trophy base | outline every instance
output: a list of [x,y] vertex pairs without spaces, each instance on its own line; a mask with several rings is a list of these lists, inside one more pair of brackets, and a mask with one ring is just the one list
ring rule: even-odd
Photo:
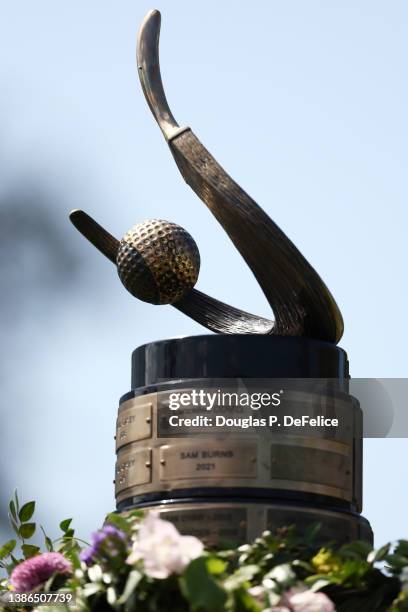
[[[266,530],[275,533],[280,529],[293,525],[299,535],[305,534],[312,524],[320,523],[320,527],[313,542],[320,546],[334,541],[340,545],[357,539],[373,544],[373,534],[369,522],[358,513],[292,504],[285,502],[268,503],[242,500],[216,502],[212,499],[207,501],[180,500],[143,506],[143,510],[159,511],[161,517],[173,523],[182,534],[196,536],[208,546],[233,547],[252,542]],[[128,507],[124,514],[133,509]],[[138,505],[133,508],[142,509]]]
[[[118,414],[116,437],[115,495],[117,511],[125,513],[133,509],[157,510],[184,534],[197,536],[209,545],[235,546],[253,541],[263,533],[294,525],[300,535],[316,522],[322,525],[314,540],[320,545],[335,541],[340,544],[357,540],[373,541],[373,535],[369,524],[359,513],[362,507],[362,413],[359,404],[348,392],[348,362],[346,353],[336,345],[304,338],[238,334],[197,336],[154,342],[135,349],[132,358],[132,390],[121,398]],[[298,417],[309,415],[336,418],[337,428],[326,425],[285,429],[284,415]],[[276,391],[283,395],[282,406],[259,407],[259,414],[240,404],[240,396],[272,397]],[[231,417],[232,426],[208,429],[206,423],[192,421],[204,414],[217,425],[217,416]],[[215,399],[212,407],[196,405],[192,399],[210,394]],[[265,418],[265,427],[250,426],[254,414]],[[246,415],[250,411],[247,427],[234,427]],[[267,420],[274,414],[279,424],[275,427]],[[177,400],[180,405],[170,407],[170,401]]]

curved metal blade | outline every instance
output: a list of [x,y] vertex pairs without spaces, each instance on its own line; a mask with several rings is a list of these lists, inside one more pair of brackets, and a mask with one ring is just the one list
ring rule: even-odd
[[180,127],[174,117],[169,107],[162,83],[160,69],[158,61],[158,52],[161,16],[159,11],[153,9],[146,16],[142,23],[141,30],[144,34],[138,36],[137,47],[137,58],[139,74],[142,87],[147,102],[166,139],[169,140],[184,131],[190,129],[187,127]]
[[113,263],[116,264],[116,258],[120,242],[101,226],[91,217],[88,214],[81,210],[76,209],[70,213],[69,218],[78,231],[86,238],[103,254]]
[[256,334],[266,334],[270,333],[274,325],[273,321],[248,313],[217,300],[197,290],[193,289],[188,295],[181,300],[173,304],[173,306],[194,320],[212,331],[217,333]]
[[329,290],[316,272],[290,240],[268,216],[223,169],[188,128],[180,128],[170,111],[164,92],[160,74],[159,53],[160,13],[156,10],[150,12],[144,19],[138,35],[137,58],[140,79],[147,102],[167,141],[181,173],[185,180],[208,207],[223,227],[245,260],[257,279],[275,315],[275,324],[271,333],[283,335],[294,335],[305,336],[337,343],[343,334],[343,320],[339,309]]

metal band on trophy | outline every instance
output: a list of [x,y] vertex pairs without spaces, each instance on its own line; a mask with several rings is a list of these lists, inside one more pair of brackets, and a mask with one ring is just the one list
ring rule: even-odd
[[[179,126],[169,108],[161,80],[159,62],[160,12],[151,10],[141,25],[137,47],[137,64],[144,95],[184,179],[220,223],[252,271],[273,311],[273,321],[225,304],[195,289],[200,267],[200,256],[195,240],[180,226],[164,220],[147,220],[135,226],[118,241],[83,211],[73,211],[70,218],[77,229],[116,266],[120,279],[128,291],[137,298],[155,304],[170,304],[216,334],[153,342],[135,349],[132,358],[132,389],[121,399],[117,418],[115,492],[118,512],[136,508],[157,509],[182,531],[215,542],[227,541],[244,542],[267,530],[293,524],[302,532],[312,522],[321,522],[321,540],[373,539],[369,524],[360,514],[362,507],[362,416],[358,401],[348,394],[349,369],[346,352],[337,346],[344,330],[341,314],[328,288],[297,248],[257,204],[226,173],[188,127]],[[277,400],[251,411],[237,405],[237,397]],[[199,410],[186,399],[211,398],[211,405]],[[289,423],[303,423],[295,428],[281,422],[283,410]],[[341,420],[341,428],[328,425]],[[175,397],[181,405],[171,406]],[[220,399],[231,400],[226,407]]]

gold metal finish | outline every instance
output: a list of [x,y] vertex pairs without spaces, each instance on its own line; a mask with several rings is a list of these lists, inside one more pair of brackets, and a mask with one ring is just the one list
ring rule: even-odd
[[[136,248],[132,238],[120,242],[82,211],[74,211],[71,215],[72,222],[83,235],[114,263],[118,263],[119,276],[132,294],[141,299],[155,304],[170,303],[179,310],[209,329],[218,333],[271,334],[309,337],[337,343],[344,332],[341,314],[331,294],[319,276],[289,239],[255,202],[239,187],[203,146],[189,128],[180,127],[170,110],[164,91],[160,72],[159,57],[160,13],[153,9],[145,18],[139,31],[137,47],[137,61],[140,80],[147,102],[167,141],[181,173],[186,181],[207,206],[223,227],[251,269],[269,302],[275,317],[274,321],[242,311],[194,289],[198,251],[194,253],[192,263],[190,248],[186,249],[190,270],[175,269],[172,252],[168,261],[163,243],[158,240],[155,246],[156,255],[147,264],[144,260],[145,248]],[[184,247],[176,255],[184,258],[186,254]]]
[[[335,488],[339,491],[344,490],[350,490],[352,483],[352,476],[348,454],[324,450],[313,447],[308,447],[291,443],[273,444],[271,447],[271,479],[281,479],[294,482],[299,480],[299,476],[303,474],[303,479],[307,478],[307,482],[326,487],[331,487]],[[304,474],[305,466],[308,466],[308,472],[307,476]],[[290,462],[287,461],[290,456]]]
[[161,446],[159,455],[160,459],[160,480],[165,481],[201,479],[199,480],[218,480],[228,478],[257,479],[257,443],[224,438],[219,440],[184,442],[178,440],[176,444]]
[[71,212],[69,216],[72,223],[81,234],[86,238],[103,254],[112,262],[116,264],[116,258],[120,242],[108,232],[84,211],[75,209]]
[[[219,333],[267,334],[273,329],[273,321],[246,312],[231,306],[194,289],[193,289],[172,305],[177,309],[212,331]],[[73,210],[70,215],[70,220],[76,228],[86,238],[111,261],[116,264],[118,253],[121,243],[108,232],[86,213],[80,210]],[[147,295],[149,302],[153,299],[159,299],[159,292],[155,284],[153,273],[144,262],[142,257],[135,252],[131,268],[122,274],[127,278],[127,283],[132,286],[135,294]],[[141,286],[137,286],[139,281]]]
[[[207,434],[203,428],[180,427],[175,437],[173,428],[163,426],[165,415],[169,415],[168,392],[161,391],[129,399],[120,407],[117,434],[117,460],[119,465],[131,461],[142,450],[150,452],[151,470],[148,480],[143,459],[136,459],[133,477],[116,483],[117,503],[133,497],[155,494],[166,491],[213,487],[279,490],[327,496],[351,503],[360,511],[362,503],[361,481],[359,477],[362,459],[360,446],[356,444],[355,434],[358,430],[361,418],[361,409],[351,400],[327,397],[319,402],[317,394],[295,391],[286,391],[285,413],[297,417],[302,414],[320,414],[341,418],[343,426],[335,431],[302,428],[291,433],[267,429],[240,432],[221,431],[215,435],[213,429]],[[128,415],[138,415],[140,424],[146,415],[146,405],[151,405],[152,437],[139,438],[147,431],[144,423],[140,431],[132,424],[132,430],[127,430],[126,441],[120,441],[123,419]],[[186,408],[185,413],[181,409],[176,413],[181,417],[191,416]],[[140,478],[142,482],[137,482],[136,471],[141,470]],[[316,413],[311,411],[310,404],[316,405]],[[177,388],[180,393],[188,389]],[[158,437],[159,431],[163,437]]]
[[154,219],[145,221],[136,225],[124,235],[120,243],[117,255],[117,264],[119,277],[126,288],[130,293],[141,300],[155,304],[168,304],[176,302],[189,293],[197,281],[200,265],[200,258],[197,246],[190,234],[176,224],[161,220]]
[[152,401],[147,402],[135,405],[132,403],[126,402],[120,407],[116,427],[116,450],[132,442],[143,440],[152,437]]
[[115,469],[115,494],[118,495],[120,491],[133,487],[148,484],[151,480],[152,466],[151,459],[151,450],[147,448],[139,448],[136,450],[126,450],[119,454]]
[[188,127],[180,127],[174,117],[169,107],[164,91],[162,83],[159,61],[159,42],[161,19],[160,11],[152,10],[146,16],[141,25],[138,37],[137,48],[137,62],[141,84],[146,99],[151,110],[167,141],[189,129]]
[[201,539],[208,545],[238,545],[252,541],[266,530],[275,533],[277,529],[295,524],[299,532],[303,531],[309,526],[316,522],[321,524],[321,528],[316,537],[316,544],[325,544],[329,541],[335,540],[340,543],[361,540],[372,542],[372,532],[367,521],[356,515],[325,509],[307,507],[299,505],[293,506],[283,503],[278,503],[271,505],[264,503],[248,503],[203,503],[189,504],[177,503],[169,505],[153,506],[149,509],[159,510],[161,517],[172,522],[182,534],[193,535]]
[[[182,176],[215,216],[251,269],[270,304],[275,316],[275,325],[268,333],[287,335],[305,336],[337,343],[343,334],[343,322],[341,314],[332,295],[317,273],[289,239],[267,215],[223,169],[190,130],[177,131],[179,127],[168,106],[161,79],[158,52],[160,28],[160,13],[152,10],[145,18],[139,31],[137,49],[137,61],[141,83],[147,102],[167,141]],[[193,318],[202,317],[201,309],[196,313],[195,304],[189,304],[189,315]]]

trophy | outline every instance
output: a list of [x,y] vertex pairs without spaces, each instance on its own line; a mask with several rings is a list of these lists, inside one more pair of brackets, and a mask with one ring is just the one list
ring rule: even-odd
[[121,282],[132,295],[151,304],[170,304],[212,332],[216,333],[152,342],[133,351],[131,391],[121,397],[117,420],[115,493],[118,513],[137,508],[154,509],[176,524],[181,532],[196,535],[209,542],[245,542],[265,531],[295,524],[300,533],[316,522],[322,525],[318,537],[323,541],[373,540],[370,525],[360,514],[362,509],[362,414],[358,402],[348,392],[349,369],[346,352],[337,346],[343,334],[343,321],[338,306],[324,282],[291,241],[238,184],[222,168],[188,127],[179,126],[168,105],[162,84],[159,62],[160,13],[154,9],[146,16],[139,31],[137,47],[138,72],[145,98],[166,140],[182,176],[222,226],[253,273],[271,307],[273,318],[268,319],[240,310],[195,289],[200,267],[200,255],[194,239],[179,224],[157,219],[140,222],[118,240],[83,211],[74,210],[69,217],[76,228],[115,265]]

